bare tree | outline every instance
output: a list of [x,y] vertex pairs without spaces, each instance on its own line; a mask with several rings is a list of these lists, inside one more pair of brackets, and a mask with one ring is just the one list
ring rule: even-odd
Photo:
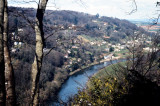
[[39,0],[37,11],[36,18],[35,30],[36,34],[36,51],[35,55],[34,62],[32,65],[32,104],[33,106],[37,106],[39,103],[39,82],[41,70],[42,64],[43,55],[44,39],[43,24],[43,18],[46,7],[48,0]]
[[132,0],[133,8],[128,14],[129,15],[130,15],[136,12],[137,10],[137,5],[136,0]]
[[4,15],[4,30],[3,34],[4,38],[4,52],[5,68],[5,74],[6,90],[6,105],[9,106],[16,105],[16,99],[15,88],[15,84],[14,73],[13,68],[11,63],[11,59],[8,45],[8,7],[7,0],[5,0]]
[[3,19],[4,15],[4,5],[5,1],[4,0],[0,0],[0,106],[5,106],[5,82],[4,69],[5,69],[4,66],[4,57],[3,54],[4,56],[3,51],[3,21],[4,17]]

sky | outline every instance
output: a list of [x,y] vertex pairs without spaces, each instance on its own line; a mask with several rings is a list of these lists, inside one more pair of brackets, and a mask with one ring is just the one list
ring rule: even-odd
[[[47,9],[54,10],[70,10],[87,13],[94,15],[98,14],[97,13],[101,16],[116,17],[116,18],[125,19],[131,19],[129,20],[136,19],[150,19],[158,17],[158,11],[156,10],[160,10],[160,7],[156,7],[156,4],[157,0],[135,0],[137,5],[137,11],[129,15],[130,12],[134,9],[135,9],[135,5],[133,2],[133,0],[49,0],[48,4],[47,5]],[[8,0],[8,4],[9,6],[24,7],[30,7],[37,8],[37,4],[38,0],[34,0],[37,2],[32,2],[28,3],[27,1],[34,1],[32,0]]]

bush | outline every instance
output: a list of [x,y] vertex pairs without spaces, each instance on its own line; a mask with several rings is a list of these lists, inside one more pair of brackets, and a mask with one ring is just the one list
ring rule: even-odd
[[116,104],[116,100],[120,100],[118,99],[127,92],[126,85],[127,87],[127,82],[124,78],[123,82],[124,80],[123,84],[121,83],[115,78],[107,77],[109,78],[99,79],[94,77],[92,78],[91,79],[89,83],[89,87],[86,89],[79,91],[78,95],[75,96],[74,101],[75,99],[75,104],[86,105],[102,106],[106,105],[104,106],[111,106],[115,104]]
[[109,52],[113,52],[114,51],[114,47],[110,47],[109,50]]

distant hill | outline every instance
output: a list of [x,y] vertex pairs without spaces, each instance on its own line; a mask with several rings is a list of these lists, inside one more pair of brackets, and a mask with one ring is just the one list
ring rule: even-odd
[[158,22],[159,23],[154,23],[158,20],[147,19],[143,19],[145,20],[130,20],[131,23],[135,24],[139,27],[140,27],[149,32],[156,33],[158,30],[159,32],[160,27],[160,23]]
[[150,22],[152,20],[148,19],[130,19],[127,21],[134,22],[134,21],[137,22]]
[[[138,31],[149,35],[150,34],[143,29],[139,27],[138,27],[134,24],[126,20],[121,20],[117,18],[105,17],[106,16],[99,17],[95,15],[91,15],[86,13],[71,11],[66,10],[58,11],[47,10],[45,14],[44,21],[44,27],[45,33],[46,35],[52,32],[55,28],[55,27],[68,28],[71,26],[76,28],[76,32],[75,30],[70,33],[71,36],[80,35],[85,35],[93,37],[99,37],[103,38],[104,37],[108,37],[108,39],[106,40],[113,42],[122,42],[122,40],[127,38],[128,36],[133,35],[134,31]],[[16,26],[17,21],[18,23],[18,27],[22,27],[33,32],[34,35],[34,32],[28,27],[23,27],[24,26],[29,23],[26,21],[30,20],[32,24],[34,19],[36,10],[32,8],[21,8],[11,7],[9,8],[10,14],[9,13],[10,19],[10,31],[14,32],[16,29],[16,28],[12,26]],[[20,14],[24,14],[25,15],[21,17],[16,17],[15,15],[16,13]],[[23,18],[26,17],[28,17],[28,20]]]

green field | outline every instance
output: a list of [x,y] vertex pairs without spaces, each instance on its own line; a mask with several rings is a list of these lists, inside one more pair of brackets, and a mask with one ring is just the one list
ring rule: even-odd
[[[100,79],[104,79],[106,77],[110,77],[108,76],[114,77],[116,75],[115,70],[115,68],[118,68],[121,64],[121,66],[125,66],[126,64],[126,62],[119,62],[119,63],[108,65],[110,66],[105,67],[97,72],[97,73],[92,76],[93,77]],[[91,86],[90,79],[87,84],[88,88],[92,87]]]
[[98,71],[94,76],[94,77],[99,78],[103,78],[109,76],[114,76],[115,72],[115,68],[116,69],[120,66],[125,66],[126,64],[126,62],[118,62],[120,63],[112,64]]
[[92,37],[85,35],[79,35],[78,37],[83,39],[84,41],[89,42],[90,41],[91,43],[91,41],[95,42],[96,41],[101,41],[99,42],[104,41],[102,38],[98,37]]
[[118,51],[114,52],[115,57],[120,56],[118,57],[124,58],[128,56],[129,56],[129,52],[128,49],[125,49],[121,50],[117,52]]

